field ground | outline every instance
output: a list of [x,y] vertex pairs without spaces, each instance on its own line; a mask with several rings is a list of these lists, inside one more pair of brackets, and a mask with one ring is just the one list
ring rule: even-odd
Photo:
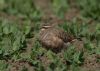
[[[0,71],[100,71],[100,4],[100,0],[0,0]],[[46,49],[42,47],[38,40],[38,34],[43,23],[52,23],[53,25],[63,29],[67,32],[71,34],[74,38],[78,38],[80,39],[76,39],[72,42],[70,42],[70,44],[67,49],[62,49],[61,52],[56,53],[50,50],[46,50]]]

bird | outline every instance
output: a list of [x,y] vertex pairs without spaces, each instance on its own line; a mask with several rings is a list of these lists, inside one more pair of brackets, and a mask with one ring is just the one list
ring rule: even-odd
[[67,31],[66,33],[63,29],[60,29],[56,28],[51,25],[46,24],[45,26],[44,24],[40,30],[39,35],[39,40],[43,47],[47,48],[45,49],[50,49],[55,52],[58,52],[65,47],[67,47],[67,43],[71,41],[72,39],[72,38],[68,33],[67,35]]

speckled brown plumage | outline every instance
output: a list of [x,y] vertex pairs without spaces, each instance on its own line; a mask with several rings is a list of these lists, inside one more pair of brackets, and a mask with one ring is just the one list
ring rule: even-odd
[[50,27],[44,28],[46,27],[42,28],[40,31],[39,38],[41,44],[48,49],[52,49],[56,50],[63,49],[61,48],[65,47],[66,43],[71,40],[68,40],[71,38],[69,36],[64,30],[52,27]]

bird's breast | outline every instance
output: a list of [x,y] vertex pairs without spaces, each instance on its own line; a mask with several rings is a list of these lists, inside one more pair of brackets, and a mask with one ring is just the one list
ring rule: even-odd
[[40,35],[40,37],[42,44],[46,46],[46,47],[57,48],[62,46],[63,44],[63,43],[62,39],[59,38],[52,33],[48,32],[50,33],[47,33]]

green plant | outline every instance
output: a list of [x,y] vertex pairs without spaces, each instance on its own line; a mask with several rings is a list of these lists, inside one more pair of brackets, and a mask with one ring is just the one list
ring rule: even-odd
[[62,0],[64,1],[60,0],[52,0],[52,3],[53,9],[56,15],[61,16],[59,17],[64,18],[64,15],[68,8],[68,4],[67,0]]
[[28,30],[28,31],[21,30],[18,28],[18,26],[12,23],[7,21],[8,20],[3,20],[5,21],[0,21],[1,22],[0,26],[1,32],[0,33],[1,33],[0,37],[1,35],[0,40],[1,38],[0,43],[0,53],[1,51],[0,56],[1,59],[9,57],[12,57],[14,54],[22,52],[20,51],[24,49],[25,49],[26,45],[26,39],[25,39],[27,34],[29,33],[29,32],[29,28],[24,28],[27,30]]
[[64,56],[65,60],[69,62],[69,63],[73,65],[73,64],[77,64],[75,65],[83,63],[83,51],[77,51],[74,46],[70,45],[72,46],[69,46],[67,50],[64,52]]
[[0,60],[0,71],[6,71],[8,66],[9,65],[5,62],[7,61],[1,60]]
[[84,16],[92,18],[99,21],[100,19],[99,14],[100,16],[100,12],[99,9],[100,11],[100,6],[99,2],[100,2],[99,0],[93,0],[95,1],[91,0],[81,0],[83,1],[77,0],[77,3],[81,10],[81,12]]

